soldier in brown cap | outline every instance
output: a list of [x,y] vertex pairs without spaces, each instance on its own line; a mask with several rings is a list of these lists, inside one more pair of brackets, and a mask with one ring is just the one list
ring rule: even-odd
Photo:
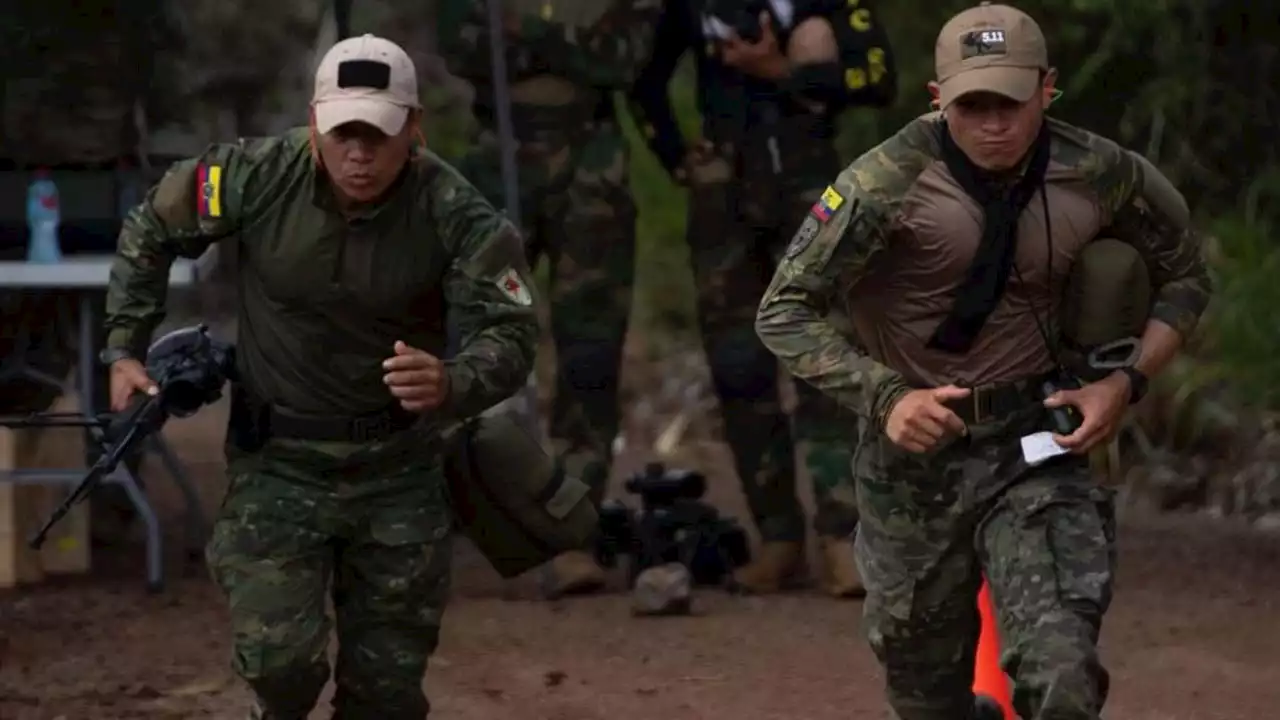
[[[1189,228],[1179,199],[1150,167],[1110,140],[1045,116],[1056,87],[1042,32],[1031,17],[1007,5],[984,5],[962,12],[944,26],[935,45],[937,81],[929,86],[940,111],[918,118],[844,170],[798,230],[759,308],[756,331],[789,370],[870,421],[859,457],[857,558],[867,590],[865,618],[871,645],[885,667],[890,704],[902,720],[956,720],[974,717],[973,660],[980,625],[974,602],[984,575],[991,585],[1018,715],[1026,719],[1098,720],[1110,684],[1095,647],[1112,592],[1116,532],[1113,493],[1090,476],[1086,454],[1111,438],[1127,408],[1177,353],[1205,309],[1211,290],[1198,235]],[[1101,235],[1117,239],[1143,257],[1153,293],[1137,359],[1092,382],[1072,385],[1061,360],[1060,292],[1088,245]],[[854,347],[824,319],[834,299],[846,304],[866,353]]]

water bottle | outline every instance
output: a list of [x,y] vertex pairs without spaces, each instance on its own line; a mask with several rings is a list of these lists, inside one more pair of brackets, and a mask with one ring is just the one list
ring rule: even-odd
[[60,207],[58,190],[47,170],[41,170],[36,173],[35,180],[28,186],[27,201],[27,219],[30,234],[27,261],[33,263],[59,263],[62,259],[59,241]]

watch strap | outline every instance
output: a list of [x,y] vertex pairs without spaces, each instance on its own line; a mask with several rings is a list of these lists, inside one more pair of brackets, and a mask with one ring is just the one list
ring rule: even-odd
[[1130,389],[1129,405],[1137,403],[1145,396],[1148,386],[1148,379],[1146,375],[1134,367],[1130,366],[1121,369],[1129,379]]

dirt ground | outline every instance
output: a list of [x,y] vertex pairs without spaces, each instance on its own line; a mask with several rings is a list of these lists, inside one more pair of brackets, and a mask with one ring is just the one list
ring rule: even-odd
[[[693,618],[633,619],[622,592],[552,603],[537,600],[532,577],[503,584],[468,545],[458,551],[454,599],[446,616],[442,644],[425,680],[438,717],[459,720],[654,720],[660,719],[825,720],[887,717],[878,668],[859,633],[860,604],[830,600],[811,590],[762,600],[701,591]],[[180,548],[170,546],[170,586],[162,595],[146,595],[141,579],[141,552],[105,554],[92,576],[0,595],[0,717],[4,720],[107,720],[111,718],[244,718],[247,696],[228,671],[229,648],[224,608],[201,567],[183,569]],[[1104,654],[1115,681],[1107,716],[1119,720],[1262,720],[1280,708],[1280,538],[1200,518],[1138,517],[1128,512],[1123,529],[1123,559],[1115,602],[1104,633]],[[218,453],[223,417],[216,407],[194,419],[173,422],[166,431],[201,484],[209,511],[216,505],[222,485]],[[158,472],[148,472],[151,489],[176,538],[180,529],[170,483]],[[724,473],[713,479],[713,501],[741,518],[743,505]],[[726,459],[718,447],[694,448],[698,460],[723,468]],[[643,459],[629,456],[621,469],[635,468]]]

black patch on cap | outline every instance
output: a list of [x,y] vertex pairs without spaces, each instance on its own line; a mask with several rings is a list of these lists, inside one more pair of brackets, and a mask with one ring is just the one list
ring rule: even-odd
[[388,90],[390,83],[391,68],[387,63],[373,60],[347,60],[339,63],[337,83],[339,88],[343,89],[358,88],[365,88],[377,90]]
[[961,37],[960,41],[962,58],[967,59],[974,57],[994,55],[1004,55],[1008,53],[1005,31],[999,28],[985,28],[964,33]]

